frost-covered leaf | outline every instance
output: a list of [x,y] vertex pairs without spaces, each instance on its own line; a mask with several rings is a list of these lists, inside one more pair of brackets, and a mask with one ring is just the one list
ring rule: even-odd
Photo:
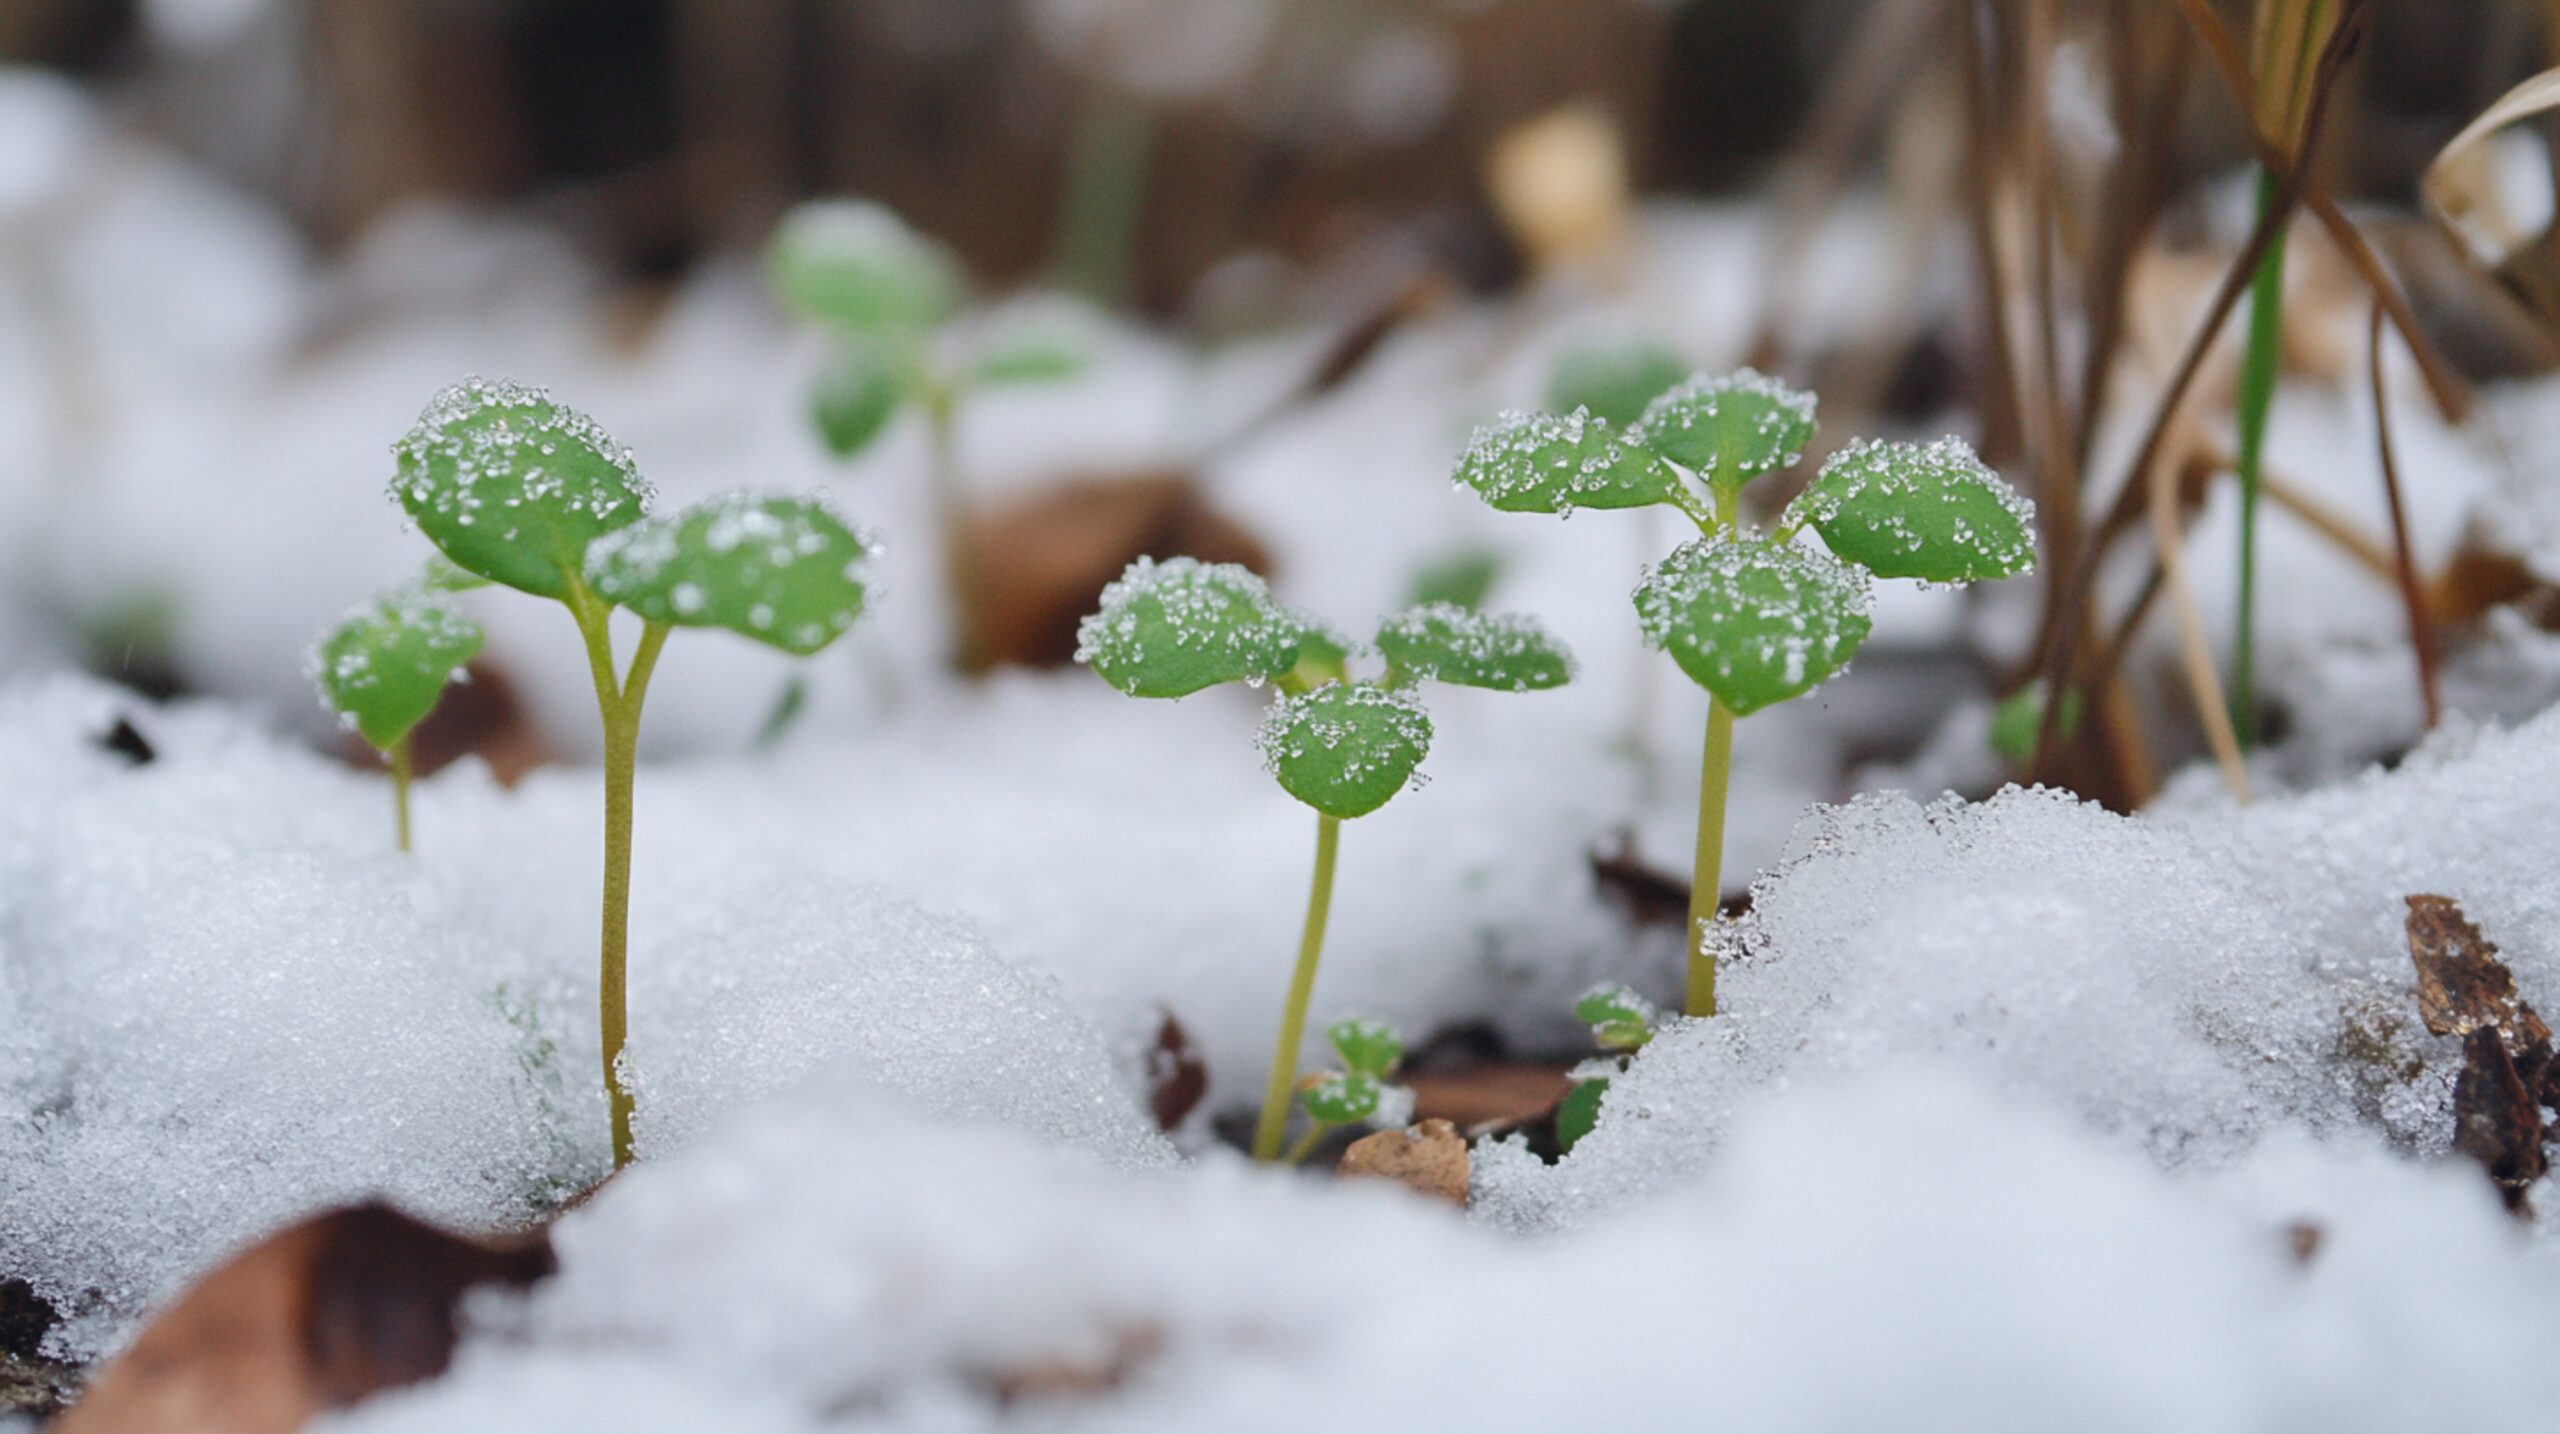
[[426,407],[416,425],[394,447],[397,466],[390,491],[428,539],[457,566],[501,584],[540,596],[565,598],[593,539],[641,519],[651,493],[629,454],[590,417],[555,401],[539,387],[474,378],[447,388]]
[[771,285],[784,304],[801,316],[853,333],[908,338],[942,324],[957,309],[964,287],[960,266],[943,246],[911,229],[892,209],[866,201],[835,200],[805,203],[786,216],[774,234],[767,256]]
[[1102,322],[1090,306],[1070,299],[1054,297],[1015,302],[988,316],[972,337],[970,371],[978,383],[993,385],[1068,381],[1083,373],[1101,342]]
[[1457,466],[1455,478],[1500,511],[1568,514],[1577,508],[1618,509],[1672,502],[1681,480],[1660,458],[1601,420],[1587,415],[1512,414],[1477,432]]
[[1099,609],[1080,623],[1075,657],[1122,692],[1139,697],[1176,698],[1225,682],[1266,680],[1292,669],[1307,633],[1299,621],[1272,600],[1261,578],[1237,564],[1205,564],[1183,556],[1160,562],[1142,556],[1102,591]]
[[1638,422],[1655,399],[1690,376],[1690,368],[1678,355],[1654,343],[1636,341],[1579,348],[1561,355],[1551,377],[1547,403],[1552,412],[1569,413],[1582,408],[1622,430]]
[[1563,686],[1573,678],[1574,664],[1569,652],[1533,619],[1518,615],[1487,615],[1449,604],[1437,604],[1414,609],[1384,620],[1375,643],[1381,653],[1403,673],[1452,684],[1509,691],[1543,690]]
[[1379,1109],[1384,1093],[1384,1083],[1373,1074],[1354,1072],[1324,1072],[1309,1078],[1301,1090],[1301,1099],[1308,1113],[1314,1120],[1327,1125],[1352,1125],[1366,1123]]
[[1603,985],[1585,994],[1574,1006],[1575,1018],[1591,1026],[1598,1044],[1611,1051],[1633,1051],[1650,1041],[1659,1012],[1652,1003],[1622,984]]
[[1295,662],[1284,682],[1300,690],[1308,690],[1346,679],[1351,658],[1362,650],[1358,644],[1327,622],[1303,611],[1292,609],[1286,613],[1297,626],[1299,641]]
[[1404,1048],[1396,1029],[1388,1022],[1373,1018],[1351,1017],[1336,1022],[1326,1030],[1326,1039],[1349,1071],[1381,1077],[1390,1074],[1401,1060]]
[[1634,596],[1639,619],[1648,643],[1669,653],[1691,678],[1740,716],[1808,692],[1842,668],[1870,633],[1871,584],[1866,572],[1812,549],[1759,538],[1726,538],[1694,540],[1678,549],[1648,575]]
[[1611,1082],[1604,1079],[1580,1082],[1573,1086],[1556,1110],[1557,1143],[1561,1152],[1568,1153],[1596,1126],[1602,1103]]
[[587,581],[597,593],[650,621],[682,626],[725,628],[796,655],[814,654],[850,628],[863,611],[870,543],[816,498],[729,494],[707,500],[674,515],[648,520],[599,540],[587,555]]
[[430,556],[422,566],[415,584],[420,590],[433,593],[458,593],[491,586],[491,579],[461,568],[440,554]]
[[1659,396],[1649,405],[1631,439],[1725,487],[1737,487],[1755,477],[1791,466],[1799,460],[1815,429],[1816,398],[1748,368],[1730,375],[1699,375]]
[[854,343],[842,346],[821,371],[812,395],[812,418],[828,450],[837,458],[850,458],[868,446],[883,432],[908,394],[905,370],[895,357],[874,344]]
[[448,600],[421,590],[402,590],[379,596],[353,609],[313,647],[308,661],[323,703],[379,750],[392,748],[435,708],[446,686],[483,645],[482,629]]
[[1418,607],[1444,602],[1466,609],[1482,608],[1506,564],[1502,554],[1483,549],[1467,549],[1429,563],[1415,574],[1410,588],[1409,605]]
[[1833,455],[1813,484],[1790,505],[1789,521],[1814,527],[1834,553],[1883,577],[1962,583],[2008,577],[2033,567],[2035,548],[2032,505],[1984,465],[1967,443],[1952,437],[1927,445],[1859,441]]
[[1433,727],[1420,703],[1409,693],[1370,686],[1336,683],[1277,703],[1266,719],[1258,739],[1268,768],[1291,795],[1320,812],[1339,818],[1357,818],[1383,806],[1412,780],[1428,749]]

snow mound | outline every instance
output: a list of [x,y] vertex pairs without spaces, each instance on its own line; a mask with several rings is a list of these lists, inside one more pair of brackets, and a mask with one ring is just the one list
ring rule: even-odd
[[1480,1208],[1499,1221],[1531,1226],[1572,1222],[1683,1180],[1712,1156],[1734,1111],[1759,1087],[1927,1061],[1958,1061],[2001,1087],[2053,1099],[2168,1166],[2223,1164],[2279,1130],[2324,1137],[2367,1128],[2410,1151],[2437,1152],[2449,1142],[2458,1041],[2429,1036],[2417,1021],[2402,897],[2425,891],[2454,896],[2508,957],[2529,1000],[2560,1010],[2560,900],[2548,877],[2550,845],[2518,834],[2550,831],[2549,794],[2560,781],[2560,713],[2508,733],[2448,733],[2403,767],[2302,797],[2128,819],[2046,792],[2012,790],[1980,805],[1879,795],[1812,813],[1784,863],[1756,886],[1754,911],[1729,937],[1739,953],[1721,983],[1722,1015],[1668,1028],[1609,1090],[1597,1131],[1554,1169],[1507,1151],[1479,1171]]
[[[562,1274],[527,1297],[485,1304],[451,1376],[329,1422],[341,1434],[615,1428],[781,1434],[823,1429],[1300,1430],[1335,1426],[1349,1409],[1376,1427],[1562,1430],[1592,1422],[1633,1430],[1819,1431],[1858,1428],[2139,1431],[2534,1427],[2560,1397],[2560,1372],[2539,1355],[2560,1332],[2560,1285],[2516,1254],[2514,1233],[2476,1175],[2411,1166],[2374,1151],[2289,1145],[2220,1178],[2179,1178],[2043,1109],[1926,1067],[1756,1098],[1737,1118],[1714,1175],[1602,1226],[1519,1242],[1392,1190],[1329,1185],[1254,1172],[1222,1157],[1178,1174],[1130,1174],[1012,1133],[802,1095],[772,1104],[665,1163],[642,1167],[556,1227]],[[2297,1261],[2287,1225],[2317,1223],[2314,1259]]]
[[[320,1205],[378,1194],[455,1227],[522,1225],[603,1174],[605,1128],[594,1014],[595,835],[553,809],[593,813],[593,776],[522,803],[464,772],[421,791],[421,858],[396,853],[382,783],[252,732],[218,707],[152,708],[83,680],[0,690],[0,1024],[0,1272],[26,1279],[71,1316],[60,1350],[90,1356],[226,1250]],[[970,932],[880,892],[770,874],[724,906],[688,886],[708,924],[652,923],[634,946],[633,1061],[649,1148],[671,1150],[739,1102],[841,1061],[820,1083],[903,1092],[933,1113],[1007,1120],[1130,1166],[1169,1163],[1172,1153],[1144,1125],[1098,1031]],[[139,763],[98,740],[128,720],[154,755]]]

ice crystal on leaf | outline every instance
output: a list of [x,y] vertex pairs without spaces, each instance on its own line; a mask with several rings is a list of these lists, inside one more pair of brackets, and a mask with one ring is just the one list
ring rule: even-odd
[[760,496],[738,493],[714,498],[667,517],[649,519],[596,540],[586,555],[586,580],[596,593],[648,620],[680,626],[725,628],[795,655],[809,655],[829,645],[859,619],[865,604],[865,570],[876,547],[817,498]]
[[1883,577],[1946,582],[1971,582],[2013,576],[2032,566],[2035,550],[2033,505],[1995,475],[1963,440],[1950,437],[1928,445],[1858,440],[1831,457],[1813,484],[1790,505],[1788,522],[1815,527],[1834,553]]
[[1647,642],[1671,655],[1684,671],[1739,717],[1810,691],[1843,668],[1870,632],[1871,581],[1865,571],[1814,550],[1766,539],[1728,537],[1693,541],[1674,551],[1636,590],[1635,605]]
[[1402,674],[1451,684],[1507,691],[1547,690],[1568,684],[1574,673],[1574,662],[1566,649],[1532,618],[1515,614],[1487,615],[1445,602],[1416,608],[1383,621],[1375,642],[1378,649]]
[[1721,485],[1736,486],[1755,477],[1792,466],[1799,460],[1815,429],[1817,399],[1749,368],[1730,375],[1698,375],[1654,399],[1629,438]]
[[1080,623],[1075,657],[1128,696],[1175,698],[1229,681],[1263,681],[1292,669],[1307,635],[1303,624],[1272,600],[1262,580],[1244,567],[1179,557],[1161,562],[1142,556],[1102,592],[1099,609]]
[[1579,412],[1567,415],[1507,413],[1492,426],[1478,430],[1456,469],[1457,482],[1477,492],[1489,505],[1500,511],[1568,514],[1577,508],[1618,509],[1673,502],[1680,480],[1657,455],[1632,442],[1604,420]]
[[447,685],[483,645],[482,629],[447,599],[413,588],[381,595],[351,610],[309,650],[308,666],[324,705],[377,749],[389,750],[434,709]]
[[1433,728],[1419,700],[1409,693],[1364,685],[1336,683],[1276,703],[1260,730],[1259,743],[1269,770],[1293,797],[1324,814],[1338,818],[1357,818],[1382,807],[1410,782],[1428,750]]
[[456,566],[515,589],[550,598],[566,598],[592,540],[640,520],[652,495],[628,452],[589,416],[556,402],[540,387],[473,377],[442,391],[426,407],[415,426],[394,447],[397,468],[390,492],[423,532]]

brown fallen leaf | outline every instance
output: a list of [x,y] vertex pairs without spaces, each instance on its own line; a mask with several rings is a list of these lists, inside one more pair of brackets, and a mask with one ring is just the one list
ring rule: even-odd
[[545,1235],[492,1244],[446,1233],[376,1202],[315,1215],[248,1248],[200,1280],[160,1313],[51,1429],[63,1434],[285,1434],[321,1413],[443,1373],[457,1340],[455,1309],[465,1290],[486,1284],[526,1287],[553,1272],[554,1258]]
[[2455,1083],[2453,1148],[2483,1166],[2511,1212],[2530,1217],[2529,1190],[2549,1169],[2547,1147],[2560,1139],[2542,1108],[2560,1094],[2560,1060],[2555,1060],[2550,1029],[2518,993],[2512,974],[2494,947],[2451,898],[2422,894],[2408,897],[2407,935],[2417,974],[2417,999],[2423,1022],[2432,1033],[2464,1037],[2463,1067]]
[[1356,1141],[1346,1150],[1336,1171],[1340,1179],[1383,1179],[1399,1183],[1422,1195],[1464,1207],[1468,1201],[1470,1166],[1468,1143],[1451,1121],[1431,1118],[1402,1130],[1381,1131]]
[[1150,1111],[1160,1131],[1170,1133],[1178,1128],[1198,1105],[1208,1087],[1206,1065],[1186,1029],[1169,1009],[1160,1008],[1161,1018],[1155,1042],[1147,1054],[1146,1069]]
[[1551,1115],[1574,1084],[1563,1065],[1505,1062],[1410,1072],[1401,1079],[1413,1095],[1416,1120],[1441,1119],[1469,1132],[1487,1128],[1509,1130],[1535,1124]]
[[1638,851],[1632,831],[1619,831],[1614,847],[1607,851],[1593,850],[1587,859],[1596,885],[1634,924],[1686,927],[1692,883],[1646,863]]
[[1149,1325],[1122,1330],[1114,1338],[1107,1356],[1099,1361],[1054,1360],[1001,1371],[984,1380],[999,1403],[1004,1405],[1109,1392],[1123,1384],[1136,1369],[1153,1359],[1165,1346],[1162,1331]]
[[2499,1031],[2512,1053],[2550,1044],[2552,1031],[2520,996],[2512,974],[2495,947],[2467,918],[2456,901],[2439,895],[2420,894],[2407,897],[2406,934],[2418,975],[2417,995],[2420,1013],[2429,1031],[2439,1035],[2468,1035],[2484,1027]]
[[1270,555],[1250,533],[1209,505],[1186,473],[1164,471],[1129,476],[1072,481],[990,508],[974,518],[970,534],[980,586],[979,631],[967,649],[987,666],[1056,667],[1072,661],[1078,623],[1091,611],[1102,588],[1138,556],[1190,556],[1205,562],[1235,563],[1267,573]]

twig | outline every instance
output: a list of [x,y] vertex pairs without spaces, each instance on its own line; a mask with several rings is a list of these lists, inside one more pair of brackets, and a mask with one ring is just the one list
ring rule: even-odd
[[2375,407],[2378,452],[2392,528],[2395,573],[2407,612],[2411,645],[2421,691],[2425,727],[2431,731],[2441,721],[2442,709],[2437,655],[2433,630],[2416,567],[2392,438],[2384,358],[2385,310],[2377,301],[2370,326],[2370,374]]

